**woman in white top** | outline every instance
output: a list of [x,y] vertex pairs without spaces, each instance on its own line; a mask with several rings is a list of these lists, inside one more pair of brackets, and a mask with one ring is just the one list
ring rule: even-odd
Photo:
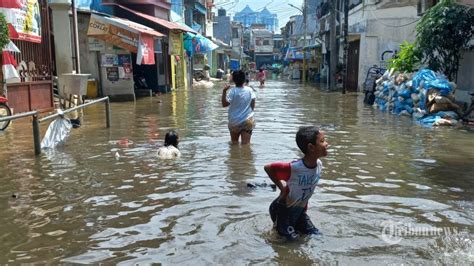
[[252,132],[255,126],[254,113],[256,95],[253,89],[244,85],[246,78],[245,73],[241,70],[232,72],[232,78],[236,86],[232,88],[227,84],[223,90],[221,100],[223,108],[230,106],[228,112],[228,126],[230,133],[232,143],[237,144],[241,136],[241,143],[246,144],[250,143]]
[[160,159],[173,159],[178,158],[182,155],[181,154],[177,147],[178,147],[179,139],[178,133],[173,130],[170,131],[166,133],[165,139],[164,146],[158,149],[157,154]]

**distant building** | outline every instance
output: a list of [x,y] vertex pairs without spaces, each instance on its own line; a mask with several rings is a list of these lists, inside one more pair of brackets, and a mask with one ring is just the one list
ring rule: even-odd
[[237,21],[242,23],[244,27],[248,28],[253,24],[264,24],[266,29],[273,32],[278,28],[278,22],[277,15],[272,13],[266,8],[259,12],[253,10],[247,5],[244,9],[234,15],[233,21]]
[[272,65],[274,60],[273,50],[274,46],[273,41],[273,32],[266,29],[258,28],[259,27],[250,30],[250,50],[256,64],[256,67],[259,68],[265,65]]
[[273,52],[274,62],[282,62],[283,58],[284,45],[284,41],[282,35],[280,34],[275,34],[273,37]]
[[232,31],[231,20],[230,16],[227,16],[226,11],[225,9],[219,9],[218,12],[218,16],[214,18],[213,35],[216,38],[220,40],[226,44],[229,45],[231,44],[232,36]]
[[232,40],[231,45],[232,43],[232,48],[237,54],[242,55],[243,51],[243,25],[237,22],[232,22]]

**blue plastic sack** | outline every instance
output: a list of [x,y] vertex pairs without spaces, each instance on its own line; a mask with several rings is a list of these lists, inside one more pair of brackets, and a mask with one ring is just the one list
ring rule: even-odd
[[406,89],[403,89],[399,94],[399,96],[403,97],[405,99],[411,98],[411,94],[410,90]]
[[422,81],[431,81],[436,79],[436,73],[433,71],[429,69],[422,69],[415,74],[412,80],[413,86],[413,88],[417,89],[420,85]]
[[432,115],[428,115],[418,120],[419,123],[423,125],[427,125],[431,126],[434,122],[442,118],[440,116]]
[[449,117],[452,119],[458,120],[459,119],[459,115],[456,112],[452,111],[440,111],[432,115],[438,116],[442,118]]
[[440,91],[440,95],[445,96],[449,94],[452,90],[452,86],[449,82],[449,81],[443,78],[439,78],[434,80],[428,81],[425,82],[425,89],[429,89],[434,88],[432,89],[437,89]]

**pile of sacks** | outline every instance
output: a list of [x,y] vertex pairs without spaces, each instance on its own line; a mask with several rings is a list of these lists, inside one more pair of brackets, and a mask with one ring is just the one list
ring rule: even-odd
[[462,115],[462,108],[455,103],[454,92],[456,86],[453,82],[449,82],[445,76],[428,69],[423,69],[417,72],[409,74],[405,73],[399,73],[395,74],[393,69],[385,72],[380,78],[376,80],[375,103],[381,111],[389,111],[398,115],[404,115],[412,117],[423,125],[433,126],[450,125],[456,125],[459,119]]

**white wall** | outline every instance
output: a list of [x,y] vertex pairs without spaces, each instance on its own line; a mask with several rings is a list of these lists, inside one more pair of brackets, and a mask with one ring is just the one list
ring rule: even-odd
[[460,63],[460,67],[458,73],[457,87],[456,94],[456,100],[457,100],[469,103],[471,102],[469,92],[474,92],[474,68],[472,67],[474,63],[474,50],[469,52],[465,52],[462,59]]
[[389,50],[399,50],[399,45],[404,41],[412,42],[415,38],[415,31],[416,23],[412,23],[418,19],[416,6],[411,6],[383,9],[378,9],[373,5],[369,5],[364,8],[362,4],[350,12],[349,17],[349,34],[360,34],[360,50],[358,83],[360,87],[364,81],[368,69],[375,64],[381,65],[381,56],[384,51]]

